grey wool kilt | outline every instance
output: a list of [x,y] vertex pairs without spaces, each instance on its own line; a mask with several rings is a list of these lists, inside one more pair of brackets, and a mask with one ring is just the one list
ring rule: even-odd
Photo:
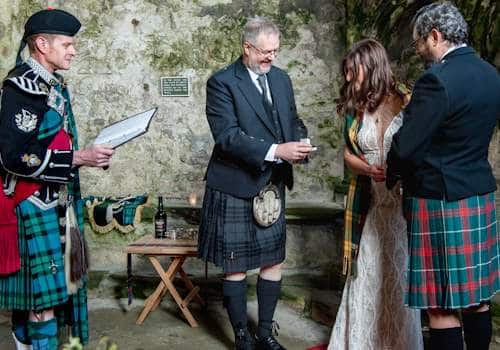
[[[253,218],[252,205],[252,199],[241,199],[221,192],[207,186],[204,198],[198,238],[198,254],[200,259],[210,262],[223,269],[224,273],[230,273],[243,272],[261,267],[276,265],[284,261],[285,257],[286,229],[284,209],[276,222],[269,227],[260,227]],[[282,208],[284,208],[284,186],[280,185]]]

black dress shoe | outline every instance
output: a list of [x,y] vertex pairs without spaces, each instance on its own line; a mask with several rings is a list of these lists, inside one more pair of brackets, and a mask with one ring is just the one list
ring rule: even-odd
[[257,347],[255,347],[259,350],[286,350],[276,339],[273,335],[269,335],[269,336],[262,338],[257,338]]
[[255,348],[255,341],[246,328],[237,328],[235,331],[235,349],[238,350],[254,350]]

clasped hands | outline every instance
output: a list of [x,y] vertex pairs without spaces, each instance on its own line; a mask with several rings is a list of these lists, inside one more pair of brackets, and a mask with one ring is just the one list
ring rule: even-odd
[[312,145],[302,142],[293,141],[285,143],[278,144],[275,152],[275,157],[276,157],[289,162],[290,163],[298,163],[304,160],[310,153],[313,149]]
[[368,171],[366,175],[368,176],[376,182],[384,182],[386,179],[386,172],[385,167],[378,165],[369,165]]
[[[362,155],[357,156],[353,156],[358,160],[356,173],[360,175],[368,176],[375,182],[384,182],[386,179],[386,169],[385,165],[375,165],[369,164],[365,157]],[[347,154],[352,155],[349,151]],[[343,156],[346,157],[346,154]]]

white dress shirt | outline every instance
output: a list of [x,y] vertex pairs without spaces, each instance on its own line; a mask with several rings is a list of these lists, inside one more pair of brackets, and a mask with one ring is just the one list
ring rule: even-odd
[[[275,157],[275,155],[276,149],[278,145],[276,144],[272,144],[266,154],[265,159],[266,161],[275,162],[281,163],[283,161],[280,159]],[[250,77],[252,81],[260,93],[261,94],[262,94],[262,90],[259,83],[257,79],[258,79],[259,75],[247,67]],[[267,98],[272,105],[272,98],[268,82],[266,77]]]

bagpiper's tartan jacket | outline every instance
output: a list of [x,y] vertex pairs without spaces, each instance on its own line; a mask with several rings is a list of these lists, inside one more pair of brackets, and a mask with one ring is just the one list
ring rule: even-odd
[[[16,209],[18,222],[19,247],[21,259],[21,271],[8,276],[0,276],[0,308],[22,310],[41,310],[54,307],[58,316],[59,326],[71,325],[73,336],[79,336],[83,344],[88,338],[86,276],[82,279],[82,285],[75,294],[67,295],[64,267],[64,252],[61,245],[61,237],[59,196],[64,193],[73,201],[80,230],[83,235],[83,220],[78,171],[72,167],[73,151],[78,149],[77,133],[68,91],[61,77],[50,73],[31,57],[27,62],[12,72],[3,83],[3,88],[0,113],[0,162],[2,166],[0,173],[4,182],[4,191],[8,195],[15,191],[15,183],[21,181],[34,181],[42,184],[41,188],[19,204]],[[69,150],[48,149],[54,137],[64,128],[70,138],[71,145]]]

